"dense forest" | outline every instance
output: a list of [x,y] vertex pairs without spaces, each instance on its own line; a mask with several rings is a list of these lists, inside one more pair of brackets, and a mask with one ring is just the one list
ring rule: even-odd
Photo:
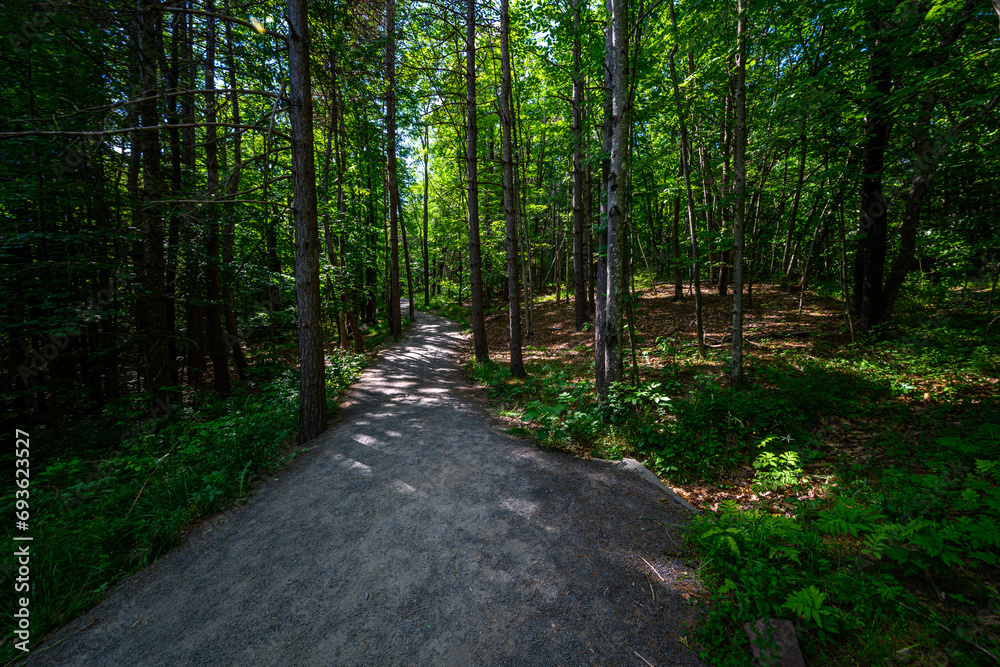
[[[706,655],[723,664],[734,655],[741,623],[768,615],[800,618],[806,651],[843,664],[879,664],[899,649],[925,642],[924,664],[994,664],[998,655],[998,368],[1000,240],[1000,3],[968,0],[734,0],[561,0],[550,3],[435,0],[331,1],[138,0],[134,3],[10,0],[0,10],[0,224],[5,424],[31,434],[31,513],[49,547],[35,566],[51,581],[36,592],[38,630],[55,628],[99,599],[111,581],[161,556],[190,522],[245,494],[254,480],[323,431],[337,396],[375,350],[431,309],[469,324],[471,369],[525,432],[552,446],[607,456],[635,453],[676,484],[731,489],[742,466],[776,497],[808,482],[809,446],[828,476],[794,508],[749,508],[730,498],[694,541],[712,608],[700,640]],[[872,472],[844,453],[822,452],[820,429],[855,419]],[[14,437],[4,449],[3,512],[15,513]],[[863,552],[879,565],[841,576],[827,572]],[[928,452],[922,469],[895,468],[909,452]],[[870,654],[834,647],[829,640],[850,636]],[[4,583],[0,599],[13,608],[13,586]],[[879,632],[893,645],[875,649]]]

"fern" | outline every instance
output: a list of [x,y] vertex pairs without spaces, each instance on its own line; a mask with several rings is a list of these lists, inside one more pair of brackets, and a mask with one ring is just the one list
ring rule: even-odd
[[[832,629],[829,622],[834,615],[829,609],[822,608],[827,595],[814,586],[808,586],[790,594],[782,606],[801,617],[806,621],[814,623],[821,629]],[[824,628],[824,622],[828,622],[828,626]]]

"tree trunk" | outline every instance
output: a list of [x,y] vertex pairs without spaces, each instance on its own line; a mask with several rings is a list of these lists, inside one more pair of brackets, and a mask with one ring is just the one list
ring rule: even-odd
[[604,94],[604,102],[602,132],[602,151],[605,156],[602,160],[602,180],[600,196],[600,214],[597,255],[597,274],[595,292],[595,378],[596,392],[599,398],[605,399],[608,394],[606,361],[607,355],[608,321],[607,313],[608,243],[608,186],[613,127],[613,98],[612,94],[614,57],[613,26],[613,0],[605,0],[607,23],[605,31]]
[[683,299],[683,287],[680,257],[679,225],[680,207],[680,195],[675,195],[673,199],[672,212],[671,260],[674,286],[674,294],[672,301],[676,302]]
[[471,322],[473,334],[476,363],[485,363],[489,361],[483,307],[483,286],[482,282],[478,201],[479,197],[478,183],[477,144],[478,133],[476,87],[476,7],[475,0],[467,0],[466,31],[466,65],[467,93],[466,99],[467,125],[466,167],[468,194],[468,209]]
[[[800,154],[797,184],[794,191],[792,209],[786,236],[780,269],[784,277],[782,282],[786,285],[790,276],[792,264],[791,255],[792,238],[795,230],[802,192],[804,188],[804,177],[807,152],[807,143],[806,136],[804,132],[799,135],[800,149]],[[803,118],[803,126],[807,122]]]
[[733,253],[733,317],[731,385],[734,389],[739,389],[743,382],[742,354],[743,332],[743,273],[744,231],[746,204],[746,173],[745,156],[747,132],[745,71],[747,14],[744,0],[737,0],[737,34],[735,100],[736,120],[733,163],[734,163],[734,185],[735,205],[733,229],[734,240]]
[[852,309],[859,332],[866,332],[880,323],[883,310],[883,278],[887,241],[887,205],[882,193],[882,175],[891,126],[891,111],[888,104],[893,80],[888,34],[891,30],[890,22],[879,14],[871,19],[871,29],[876,38],[870,48],[868,80],[869,99],[865,122],[865,142],[862,172],[863,180],[860,197],[860,234],[855,259]]
[[423,249],[424,301],[425,308],[429,308],[430,292],[430,282],[428,256],[429,210],[429,204],[428,193],[429,185],[428,168],[429,146],[429,125],[425,125],[423,140],[423,173],[424,177],[423,182],[423,237],[422,241]]
[[517,242],[516,193],[514,182],[514,153],[512,143],[513,119],[511,113],[512,81],[509,47],[509,0],[501,0],[501,69],[500,118],[502,129],[503,199],[505,218],[507,277],[507,292],[509,315],[510,370],[513,377],[522,378],[526,376],[522,356],[522,347],[520,323],[519,276],[519,261]]
[[319,268],[318,214],[315,175],[312,99],[309,56],[308,0],[288,0],[290,105],[291,137],[296,258],[295,277],[299,339],[300,379],[300,412],[298,442],[304,443],[320,435],[325,428],[326,404],[325,367],[322,340]]
[[388,186],[390,239],[388,308],[390,331],[397,339],[402,335],[400,283],[399,268],[398,227],[399,196],[397,178],[396,149],[395,67],[396,28],[394,17],[395,0],[386,0],[386,81],[387,170]]
[[583,147],[584,143],[583,124],[583,75],[581,61],[581,13],[584,0],[576,0],[574,7],[573,57],[574,61],[573,80],[573,133],[574,137],[572,210],[573,220],[573,276],[575,315],[575,331],[581,331],[587,319],[587,305],[585,288],[584,251],[584,205],[583,196],[584,184]]
[[408,250],[408,242],[406,228],[404,219],[399,221],[402,234],[404,257],[404,262],[406,270],[406,274],[408,291],[408,316],[411,322],[416,321],[415,312],[415,308],[413,290],[413,284],[410,258]]
[[612,18],[611,22],[613,51],[612,86],[612,129],[608,187],[607,291],[606,306],[605,389],[622,380],[622,319],[624,264],[624,247],[627,241],[627,233],[625,227],[625,188],[628,147],[629,113],[628,102],[628,21],[626,0],[612,0]]
[[[233,250],[235,231],[235,215],[229,214],[223,229],[222,258],[225,275],[223,286],[224,315],[226,330],[225,341],[232,355],[234,364],[240,379],[245,381],[247,364],[240,340],[236,321],[235,302],[232,284],[233,278],[232,272]],[[226,52],[226,57],[229,79],[231,112],[233,124],[239,125],[241,121],[236,71],[232,43],[231,23],[227,21],[225,25],[226,42],[229,47]],[[235,130],[233,141],[233,171],[229,183],[228,196],[234,198],[239,189],[242,166],[242,153],[241,130]],[[224,6],[226,14],[231,14],[229,2],[225,0]]]
[[678,116],[681,141],[681,167],[685,184],[689,227],[691,242],[693,282],[694,286],[698,352],[699,358],[704,358],[705,354],[703,322],[700,283],[700,262],[694,222],[694,199],[691,186],[690,167],[690,152],[684,111],[687,107],[681,96],[674,61],[674,57],[678,48],[677,40],[678,36],[676,17],[673,0],[670,1],[671,18],[675,43],[670,53],[669,60],[672,84]]
[[[221,257],[221,241],[219,231],[220,211],[218,205],[211,204],[206,207],[208,230],[206,242],[207,291],[207,333],[213,368],[214,388],[220,392],[228,392],[231,387],[228,363],[228,353],[226,349],[222,322],[223,314],[220,271]],[[207,176],[208,200],[218,199],[220,184],[217,129],[215,81],[216,33],[215,18],[207,15],[206,55],[205,70],[206,112],[205,167]],[[208,0],[205,7],[208,12],[215,12],[214,0]]]
[[[157,128],[140,133],[143,178],[141,219],[146,232],[144,274],[148,308],[148,337],[145,352],[151,406],[168,399],[165,388],[170,382],[169,336],[167,310],[170,305],[165,292],[164,230],[160,201],[165,190],[161,172],[161,150]],[[151,0],[143,0],[138,14],[142,96],[145,100],[139,103],[139,115],[142,126],[155,127],[160,123],[156,100],[158,76],[158,63],[162,54],[157,27],[160,21],[160,11],[157,4]]]

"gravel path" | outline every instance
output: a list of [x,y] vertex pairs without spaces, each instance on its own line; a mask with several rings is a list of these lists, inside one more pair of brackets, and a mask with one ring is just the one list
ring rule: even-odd
[[651,484],[606,463],[576,459],[497,432],[458,365],[459,327],[448,320],[423,313],[402,343],[385,351],[353,388],[335,423],[274,482],[267,484],[241,508],[233,508],[201,526],[184,545],[132,578],[30,655],[28,664],[135,665],[682,665],[702,664],[678,641],[694,612],[677,587],[691,571],[663,554],[678,542],[687,516]]

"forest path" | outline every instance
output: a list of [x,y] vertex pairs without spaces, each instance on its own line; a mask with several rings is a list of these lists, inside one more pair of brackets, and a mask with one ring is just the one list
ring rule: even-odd
[[497,432],[459,366],[460,329],[454,322],[422,312],[406,337],[363,372],[332,426],[274,482],[265,485],[241,508],[233,508],[200,526],[184,544],[110,593],[102,603],[64,628],[29,656],[29,664],[122,665],[644,665],[697,665],[702,663],[678,641],[695,610],[681,597],[687,568],[662,553],[674,549],[688,516],[649,483],[605,463],[576,459]]

